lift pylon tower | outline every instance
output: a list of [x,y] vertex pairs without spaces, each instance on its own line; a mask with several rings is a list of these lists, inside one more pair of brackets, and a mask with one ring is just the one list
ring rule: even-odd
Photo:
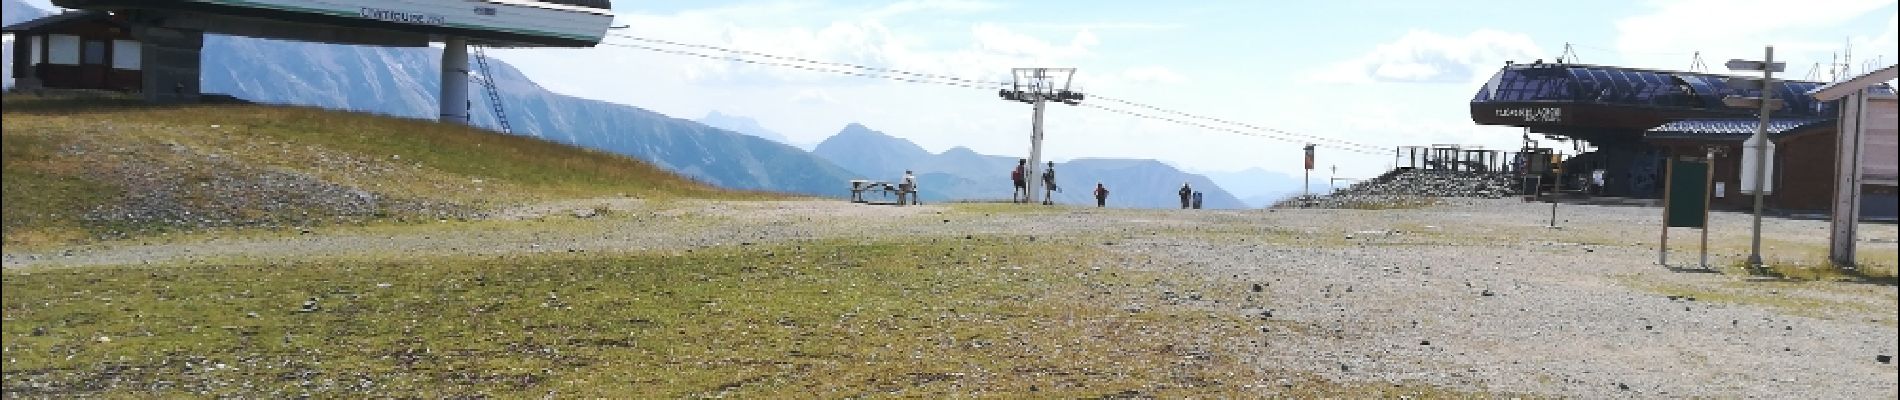
[[1034,108],[1030,155],[1024,178],[1027,191],[1026,202],[1034,204],[1041,202],[1041,176],[1040,172],[1043,167],[1041,156],[1043,133],[1043,118],[1046,102],[1055,101],[1070,105],[1076,105],[1085,98],[1082,93],[1069,90],[1075,68],[1016,68],[1012,70],[1013,81],[1010,89],[999,89],[999,95],[1005,100],[1022,102],[1032,104]]

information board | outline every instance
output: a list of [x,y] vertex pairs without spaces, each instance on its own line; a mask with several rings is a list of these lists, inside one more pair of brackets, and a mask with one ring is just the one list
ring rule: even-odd
[[1666,223],[1668,227],[1687,227],[1702,228],[1706,225],[1709,172],[1708,164],[1700,161],[1684,161],[1672,158],[1669,172],[1666,204],[1667,210]]

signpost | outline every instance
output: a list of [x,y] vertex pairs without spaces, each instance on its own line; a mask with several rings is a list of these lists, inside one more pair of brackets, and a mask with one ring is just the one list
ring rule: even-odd
[[1310,185],[1310,171],[1315,167],[1315,145],[1309,143],[1304,147],[1305,157],[1303,176],[1303,198],[1305,202],[1311,202]]
[[[1772,74],[1785,70],[1785,63],[1774,61],[1773,46],[1767,46],[1763,61],[1732,59],[1725,64],[1730,70],[1749,71],[1763,71],[1758,87],[1762,97],[1752,98],[1730,96],[1724,99],[1724,103],[1732,107],[1750,107],[1757,108],[1760,120],[1756,134],[1749,139],[1744,149],[1742,192],[1752,191],[1754,197],[1753,228],[1750,254],[1747,261],[1751,267],[1759,269],[1763,263],[1761,256],[1761,219],[1764,208],[1765,193],[1773,187],[1767,182],[1771,158],[1769,153],[1773,151],[1768,139],[1767,130],[1772,111],[1785,106],[1782,101],[1772,97],[1777,87]],[[1731,84],[1746,84],[1746,79],[1731,79]]]

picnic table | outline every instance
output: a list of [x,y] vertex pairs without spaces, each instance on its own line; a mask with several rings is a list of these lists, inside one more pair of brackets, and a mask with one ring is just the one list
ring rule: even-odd
[[[907,205],[911,203],[912,199],[916,194],[915,188],[906,187],[902,184],[896,184],[888,182],[858,179],[850,181],[850,200],[855,203]],[[864,197],[867,192],[874,192],[881,193],[886,201],[880,202],[871,202]],[[888,201],[892,195],[896,195],[896,203]]]

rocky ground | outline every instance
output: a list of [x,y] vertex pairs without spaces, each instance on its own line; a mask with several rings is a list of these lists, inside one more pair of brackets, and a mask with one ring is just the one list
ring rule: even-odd
[[[1559,205],[1557,227],[1550,227],[1550,205],[1509,200],[1454,200],[1419,210],[1128,210],[1000,205],[869,206],[836,201],[730,202],[611,199],[554,203],[503,211],[485,221],[198,234],[114,242],[29,253],[6,251],[6,268],[354,257],[399,257],[404,254],[510,256],[538,253],[673,250],[831,238],[959,238],[982,234],[1089,244],[1123,256],[1124,267],[1167,271],[1201,277],[1194,286],[1149,288],[1153,296],[1123,306],[1135,310],[1154,303],[1188,304],[1245,315],[1259,324],[1256,336],[1227,338],[1243,356],[1267,367],[1310,371],[1337,380],[1411,382],[1468,390],[1580,397],[1892,398],[1896,390],[1896,289],[1891,279],[1794,282],[1694,269],[1696,230],[1673,231],[1671,266],[1656,265],[1659,209]],[[1780,263],[1808,263],[1825,254],[1826,222],[1771,219],[1764,222],[1766,254]],[[1715,264],[1726,267],[1746,253],[1748,216],[1717,213],[1711,240]],[[1893,263],[1896,232],[1894,225],[1863,225],[1863,252],[1872,263]],[[1203,301],[1201,292],[1254,291],[1260,302]]]

